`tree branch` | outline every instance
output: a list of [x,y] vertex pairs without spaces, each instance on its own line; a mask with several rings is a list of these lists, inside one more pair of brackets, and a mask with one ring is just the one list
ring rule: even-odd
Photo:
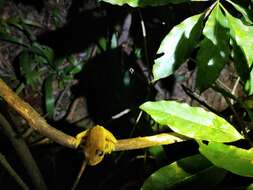
[[[45,119],[40,116],[29,104],[25,102],[19,97],[5,84],[3,80],[0,79],[0,96],[14,109],[24,117],[31,127],[45,136],[58,143],[64,146],[74,149],[78,148],[78,144],[75,138],[60,131],[54,128],[47,123]],[[181,138],[172,134],[168,134],[162,133],[164,134],[160,134],[151,136],[141,137],[126,139],[118,140],[115,147],[115,151],[138,149],[154,146],[162,145],[171,144],[185,140],[185,138]]]
[[176,136],[176,135],[164,133],[162,133],[160,134],[151,136],[139,137],[134,138],[117,140],[117,143],[115,147],[115,151],[131,150],[136,149],[140,149],[149,147],[153,146],[164,145],[172,144],[178,142],[184,141],[184,139]]
[[77,146],[75,138],[64,133],[50,126],[43,117],[40,116],[29,104],[25,102],[10,89],[2,79],[0,79],[0,96],[15,110],[25,119],[32,128],[40,133],[45,136],[62,145],[71,148],[77,148]]

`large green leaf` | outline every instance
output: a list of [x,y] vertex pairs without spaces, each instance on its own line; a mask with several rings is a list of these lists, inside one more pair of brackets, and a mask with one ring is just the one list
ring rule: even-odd
[[146,102],[139,107],[146,112],[157,122],[163,125],[167,125],[174,131],[185,136],[196,139],[219,142],[230,142],[238,140],[243,138],[232,125],[230,125],[227,121],[211,112],[206,111],[202,108],[198,107],[192,107],[187,104],[183,103],[179,103],[175,101],[160,101],[156,102]]
[[244,24],[240,19],[234,17],[226,11],[226,17],[227,17],[230,29],[230,35],[237,44],[242,50],[249,66],[252,64],[253,60],[253,50],[252,52],[253,46],[253,26],[249,26]]
[[209,187],[213,187],[223,180],[226,173],[223,169],[218,168],[214,166],[206,159],[200,155],[195,155],[180,160],[173,163],[167,166],[161,168],[157,171],[153,173],[150,177],[146,179],[141,189],[144,190],[161,190],[168,189],[166,190],[177,189],[204,189],[208,186]]
[[136,7],[153,6],[159,6],[169,4],[176,4],[185,2],[200,1],[210,1],[208,0],[99,0],[102,1],[113,4],[114,5],[118,5],[123,6],[121,5],[128,4],[129,6]]
[[163,40],[158,50],[157,54],[163,54],[162,56],[155,60],[155,65],[154,63],[153,70],[154,80],[159,80],[160,78],[164,78],[172,74],[190,55],[194,49],[198,42],[199,38],[201,34],[202,28],[203,15],[199,14],[188,18],[172,29]]
[[209,142],[208,145],[207,145],[203,143],[199,142],[199,150],[201,153],[203,155],[214,164],[219,167],[223,168],[231,172],[242,176],[253,177],[253,150],[247,150],[230,145],[226,145],[221,143],[213,142]]
[[196,86],[201,92],[208,88],[218,77],[221,71],[225,65],[229,60],[230,49],[229,48],[229,35],[228,31],[230,31],[226,28],[227,24],[227,20],[221,11],[218,3],[211,13],[207,21],[203,30],[203,33],[205,37],[200,44],[200,49],[197,56],[197,69],[196,82]]
[[[229,37],[225,36],[226,39],[224,41],[222,38],[222,34],[224,35],[228,34],[228,32],[226,28],[228,28],[228,21],[227,19],[222,12],[219,5],[221,4],[217,3],[210,14],[203,30],[203,35],[211,41],[212,41],[213,44],[217,45],[219,44],[223,46],[227,45],[228,42],[227,39]],[[224,32],[226,33],[223,33]]]
[[225,0],[234,6],[234,8],[242,14],[245,21],[249,24],[253,24],[252,19],[252,15],[249,10],[246,9],[238,4],[237,4],[230,0]]
[[[243,52],[241,48],[238,46],[234,40],[231,40],[231,43],[230,43],[232,47],[231,56],[233,59],[236,70],[238,74],[241,78],[241,80],[245,82],[246,81],[249,79],[250,75],[250,71],[249,67],[247,63],[246,57],[245,57]],[[253,89],[252,87],[251,89]]]
[[[236,47],[235,51],[240,49],[240,53],[242,61],[245,59],[248,65],[248,68],[251,68],[253,60],[253,50],[252,52],[253,46],[253,26],[245,25],[241,20],[234,17],[226,11],[226,16],[229,22],[230,32],[230,36],[231,36],[233,40],[234,48],[236,45]],[[249,77],[247,81],[246,87],[246,91],[247,91],[249,95],[253,94],[253,78],[248,75],[247,76]],[[241,64],[238,60],[234,60],[238,62],[235,64]],[[245,78],[244,76],[243,79]]]

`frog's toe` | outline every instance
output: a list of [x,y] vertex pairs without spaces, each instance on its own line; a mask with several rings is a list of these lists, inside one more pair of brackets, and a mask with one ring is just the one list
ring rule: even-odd
[[112,143],[108,143],[106,152],[110,154],[115,148],[115,145]]
[[78,133],[76,136],[77,145],[80,145],[84,137],[85,138],[87,135],[88,130],[85,130],[85,131]]

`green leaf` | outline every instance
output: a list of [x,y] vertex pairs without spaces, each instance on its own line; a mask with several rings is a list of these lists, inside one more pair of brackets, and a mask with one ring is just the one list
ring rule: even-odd
[[30,26],[39,28],[43,28],[43,27],[39,22],[31,20],[25,19],[21,19],[22,24],[24,24]]
[[219,167],[223,168],[233,173],[243,176],[249,177],[253,177],[253,150],[247,150],[230,145],[226,145],[221,143],[213,142],[209,142],[208,145],[207,145],[203,143],[199,142],[199,150],[202,155],[203,155],[215,165]]
[[206,159],[200,155],[195,155],[180,160],[173,163],[167,166],[161,168],[157,171],[152,174],[144,183],[141,190],[161,190],[168,189],[166,190],[175,189],[204,189],[208,186],[209,187],[213,187],[222,181],[225,176],[226,172],[223,170],[214,166]]
[[185,136],[196,139],[219,142],[230,142],[238,140],[243,138],[237,130],[224,119],[218,116],[211,112],[206,111],[202,108],[198,107],[192,107],[187,104],[183,103],[179,103],[175,101],[159,101],[157,102],[147,102],[141,105],[140,108],[149,114],[154,120],[162,125],[167,125],[174,131]]
[[45,80],[45,97],[46,111],[47,115],[49,118],[53,118],[55,106],[55,100],[53,92],[53,87],[54,77],[55,76],[51,75]]
[[[225,10],[226,12],[226,16],[229,22],[230,31],[230,35],[232,39],[233,47],[235,48],[234,51],[238,51],[234,53],[234,55],[238,54],[242,57],[240,58],[235,59],[236,63],[237,64],[242,64],[245,70],[245,67],[243,61],[246,60],[249,69],[250,68],[251,68],[253,60],[253,51],[252,53],[253,45],[253,26],[249,26],[244,24],[241,20],[236,18],[231,15]],[[249,75],[250,72],[248,68],[245,72],[247,72],[247,76],[248,76],[246,84],[245,89],[248,94],[249,95],[253,94],[253,79],[252,74]],[[237,66],[236,67],[239,72],[240,75],[242,75],[242,69],[238,66]],[[245,80],[246,77],[245,76],[241,78]],[[239,71],[238,68],[239,67]]]
[[[238,74],[241,78],[241,80],[245,82],[249,79],[250,75],[250,71],[249,67],[247,63],[247,61],[242,50],[236,43],[234,40],[231,40],[231,44],[232,48],[231,56],[233,59],[236,70]],[[253,88],[251,88],[252,89],[253,91]]]
[[202,92],[211,86],[214,82],[219,76],[221,71],[224,67],[227,62],[228,62],[228,57],[229,53],[230,52],[226,51],[219,50],[218,46],[214,45],[211,41],[205,38],[200,44],[200,49],[197,55],[197,67],[196,82],[196,86],[199,91]]
[[252,25],[253,23],[250,17],[250,14],[248,10],[247,10],[243,7],[238,4],[235,3],[230,0],[225,0],[228,2],[233,5],[235,9],[241,13],[247,23]]
[[55,57],[53,49],[47,46],[36,43],[33,43],[31,47],[30,46],[30,51],[31,51],[45,58],[51,66],[53,66],[53,62]]
[[[229,34],[227,30],[228,26],[228,21],[227,19],[222,12],[218,3],[216,5],[209,16],[207,21],[203,30],[203,35],[211,41],[212,41],[213,44],[217,45],[219,44],[223,46],[227,46],[228,41],[227,36]],[[226,39],[222,39],[222,38],[224,35]]]
[[5,32],[0,31],[0,40],[6,41],[12,43],[26,47],[28,47],[28,45],[22,40],[24,39],[19,38]]
[[249,67],[245,56],[242,50],[236,43],[234,40],[231,40],[231,45],[233,49],[232,52],[231,57],[233,58],[235,67],[237,72],[241,79],[244,83],[245,84],[244,88],[248,95],[252,95],[253,93],[253,72]]
[[253,70],[251,70],[248,80],[246,82],[245,87],[245,91],[246,91],[248,95],[252,95],[253,93]]
[[253,60],[253,50],[252,52],[253,46],[253,26],[249,26],[244,24],[241,20],[234,17],[226,11],[226,16],[228,20],[230,29],[230,35],[232,38],[236,43],[242,50],[249,66],[249,68],[252,64]]
[[211,13],[207,21],[203,30],[203,33],[205,37],[200,44],[200,49],[197,55],[197,68],[196,83],[196,87],[202,92],[211,86],[213,82],[217,79],[221,71],[225,65],[229,60],[230,49],[229,48],[229,36],[228,29],[224,26],[227,26],[227,21],[225,17],[217,4]]
[[172,74],[190,55],[194,49],[198,42],[199,38],[201,34],[202,27],[203,15],[199,14],[188,18],[172,29],[163,40],[158,50],[157,54],[163,54],[162,56],[155,60],[155,65],[154,63],[153,69],[154,81],[164,78]]
[[32,64],[34,63],[34,61],[30,54],[26,51],[25,51],[21,53],[19,57],[19,61],[21,73],[25,77],[27,85],[30,85],[34,90],[37,84],[40,79],[40,71],[39,73],[36,69],[36,65]]
[[210,1],[208,0],[99,0],[102,1],[113,4],[114,5],[118,5],[122,6],[122,5],[126,4],[133,7],[137,7],[152,6],[160,6],[170,4],[176,4],[185,2],[200,1]]
[[247,190],[253,190],[253,183],[251,184],[247,187]]
[[23,27],[21,23],[20,22],[21,19],[16,17],[11,17],[5,20],[6,25],[7,24],[15,27],[20,30],[23,30]]
[[111,38],[111,49],[117,48],[118,46],[117,36],[116,33],[113,33],[112,37]]
[[152,146],[154,147],[149,147],[148,150],[151,156],[152,155],[155,159],[157,163],[158,163],[162,161],[165,161],[167,158],[166,154],[163,148],[163,146]]
[[21,30],[23,30],[24,25],[35,27],[42,28],[42,25],[39,23],[38,22],[26,19],[22,19],[18,17],[11,17],[7,19],[6,18],[6,23],[14,26],[20,29]]
[[107,42],[106,38],[102,37],[104,38],[100,38],[98,41],[98,44],[101,49],[101,51],[106,51],[107,47]]
[[82,67],[86,64],[84,62],[77,60],[77,58],[73,56],[70,56],[67,58],[71,65],[70,65],[66,68],[64,69],[64,73],[67,75],[73,75],[78,73],[84,68]]

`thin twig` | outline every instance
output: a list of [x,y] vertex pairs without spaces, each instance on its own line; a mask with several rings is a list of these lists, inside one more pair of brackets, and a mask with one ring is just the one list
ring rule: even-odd
[[77,177],[76,178],[76,179],[72,187],[71,186],[71,190],[75,190],[77,186],[78,185],[81,178],[84,172],[87,165],[87,161],[88,160],[84,159],[81,166],[80,170]]
[[216,91],[217,91],[226,96],[227,96],[232,99],[239,103],[240,106],[245,109],[251,121],[252,123],[253,121],[253,114],[249,107],[248,108],[247,103],[246,105],[243,101],[236,97],[232,94],[226,90],[222,88],[217,84],[215,84],[211,87]]
[[246,128],[243,122],[240,118],[234,107],[231,102],[229,98],[225,96],[224,97],[226,101],[233,113],[238,124],[238,125],[242,132],[244,136],[248,141],[251,146],[252,147],[253,147],[253,143],[248,135],[247,130],[246,132]]
[[[146,78],[147,82],[150,84],[153,78],[148,68],[143,62],[141,59],[137,59],[136,62],[136,63],[139,67],[141,70],[143,74]],[[163,87],[161,81],[157,81],[154,85],[154,87],[157,91],[159,93],[163,95],[163,99],[168,99],[169,97],[169,92],[164,88]]]
[[216,5],[216,4],[220,2],[216,1],[212,4],[212,5],[208,7],[205,13],[205,18],[207,18],[212,11]]
[[248,135],[245,126],[238,115],[233,106],[228,98],[230,98],[236,101],[237,102],[245,109],[249,116],[252,121],[253,121],[253,116],[251,111],[247,106],[246,104],[245,104],[239,99],[232,94],[221,87],[216,83],[211,87],[215,90],[221,93],[224,97],[229,106],[233,113],[234,114],[239,126],[243,133],[244,137],[248,140],[249,144],[253,147],[253,143],[249,136]]
[[111,118],[114,120],[119,118],[127,114],[131,111],[130,109],[126,109],[120,112],[115,115],[114,114]]
[[209,105],[203,100],[201,100],[201,96],[194,92],[190,89],[186,87],[186,86],[182,84],[181,86],[185,93],[200,104],[205,107],[210,111],[214,112],[214,113],[218,114],[216,110]]
[[[237,87],[238,87],[240,81],[240,77],[238,77],[235,83],[231,92],[231,94],[235,95]],[[233,98],[232,100],[231,98],[231,104],[235,103],[234,102]]]
[[[217,85],[218,85],[222,88],[231,93],[232,94],[231,92],[233,91],[225,84],[219,79],[217,79],[217,83],[216,81]],[[234,95],[234,94],[233,93],[233,95]]]
[[30,151],[25,142],[22,138],[18,138],[18,136],[13,130],[10,124],[9,123],[1,113],[0,114],[0,124],[2,128],[4,133],[8,138],[12,144],[24,166],[32,180],[32,182],[36,190],[47,190],[47,188],[39,169],[35,161],[32,156]]
[[23,190],[29,190],[29,188],[21,178],[12,167],[6,159],[5,156],[0,153],[0,163],[5,170],[10,174],[10,176],[14,178],[14,179]]
[[[149,66],[150,68],[150,63],[148,55],[148,49],[146,32],[144,20],[143,20],[141,12],[139,10],[139,15],[141,23],[142,32],[143,38],[144,54],[147,65],[148,66],[145,65],[141,59],[136,59],[136,64],[138,65],[146,79],[149,85],[150,84],[153,78],[150,71]],[[129,37],[129,33],[132,22],[132,18],[131,14],[128,14],[125,19],[123,25],[123,29],[122,31],[119,39],[118,42],[119,45],[122,45],[123,52],[125,52],[128,56],[131,54],[132,50],[126,46],[124,46],[124,42],[127,42]],[[169,98],[169,94],[167,90],[163,88],[161,82],[159,81],[154,84],[154,88],[161,94],[163,95],[163,99],[167,99]]]
[[147,36],[145,24],[143,19],[142,14],[140,10],[138,10],[139,15],[141,23],[141,27],[142,31],[143,39],[144,52],[146,63],[148,68],[150,68],[150,63],[148,53],[148,49]]
[[123,43],[127,42],[129,37],[129,33],[132,21],[132,15],[130,14],[128,14],[125,19],[123,25],[121,34],[118,40],[118,45],[122,45]]
[[141,110],[138,115],[134,123],[134,126],[133,126],[129,136],[132,137],[133,134],[139,122],[142,115],[143,115],[143,111]]
[[237,87],[238,87],[240,81],[240,77],[238,77],[235,83],[231,92],[234,96],[235,95]]

